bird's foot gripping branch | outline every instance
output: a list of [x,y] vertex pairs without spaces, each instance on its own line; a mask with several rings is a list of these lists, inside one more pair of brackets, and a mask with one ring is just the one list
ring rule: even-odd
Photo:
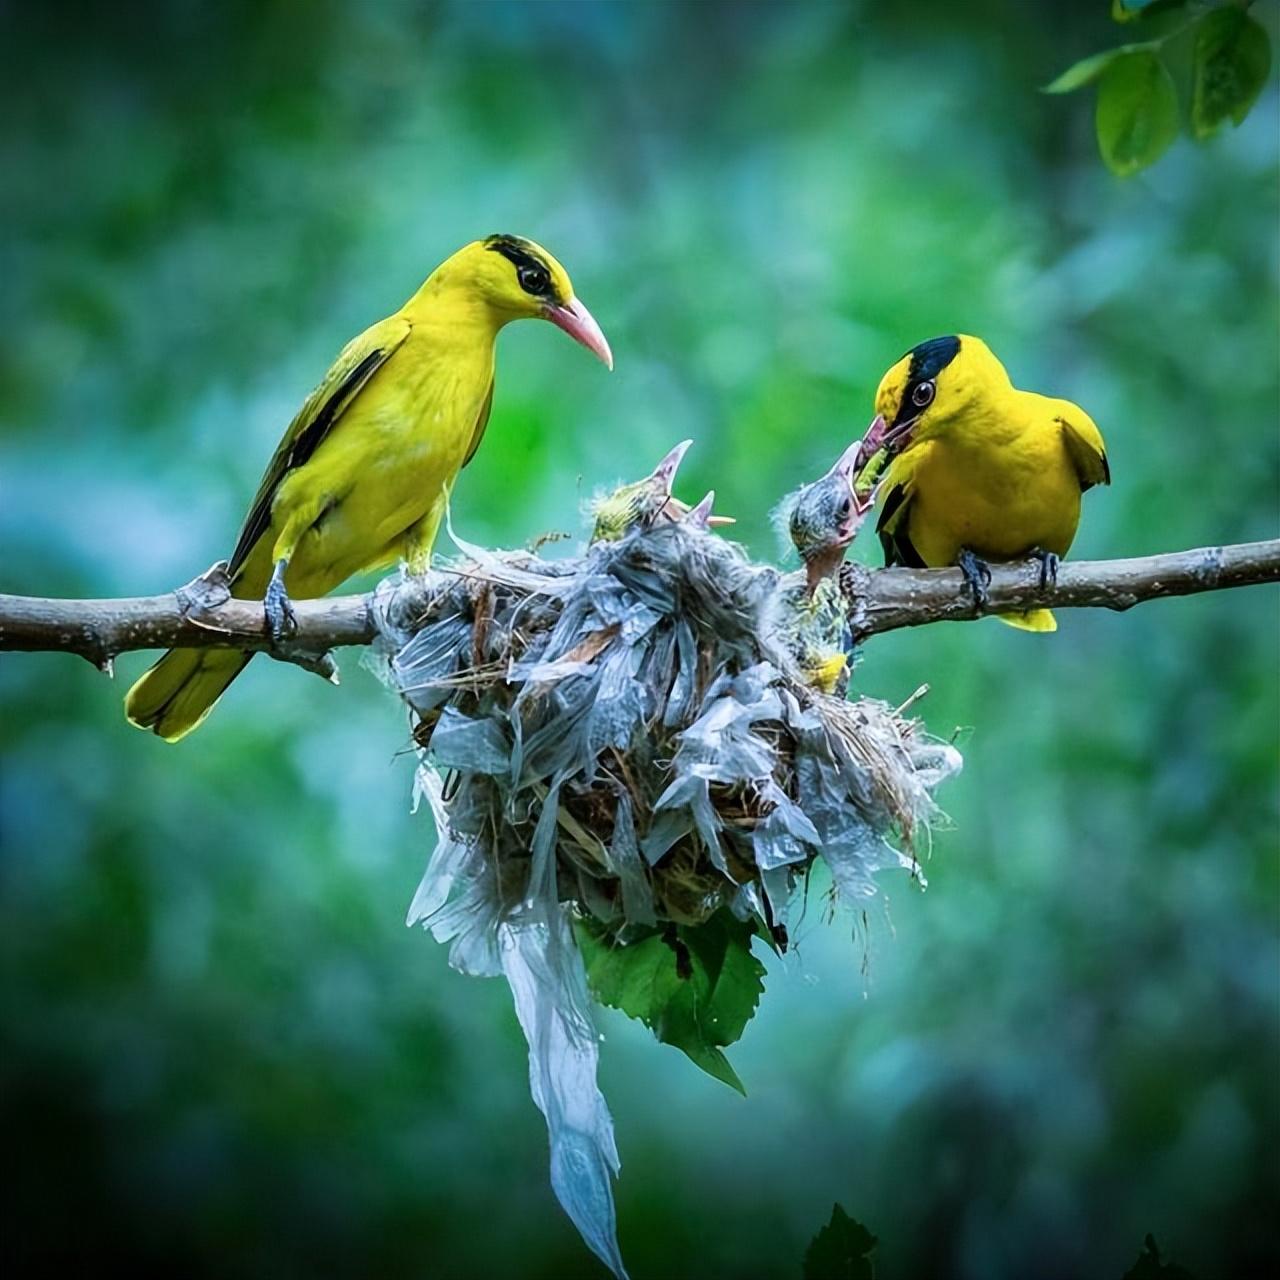
[[[232,601],[232,586],[226,561],[218,561],[197,578],[177,589],[174,594],[180,611],[191,623],[217,634],[224,630],[218,620],[219,612]],[[293,626],[286,631],[273,621],[269,608],[264,601],[265,633],[268,639],[267,652],[278,660],[291,663],[320,676],[335,685],[340,683],[337,664],[328,648],[309,646],[296,640],[297,623],[290,603],[289,611]]]
[[439,840],[408,916],[451,945],[450,962],[464,973],[507,976],[529,1045],[532,1091],[549,1124],[553,1188],[591,1248],[621,1276],[610,1183],[619,1166],[609,1113],[595,1083],[598,1047],[588,994],[639,1019],[717,1078],[743,1088],[722,1050],[740,1036],[759,999],[764,971],[752,943],[784,951],[792,896],[817,857],[825,858],[841,899],[860,904],[875,893],[875,873],[890,868],[919,877],[913,844],[935,812],[931,791],[961,766],[959,754],[878,700],[840,700],[813,690],[781,638],[776,610],[792,585],[703,529],[675,522],[593,546],[582,557],[558,562],[481,551],[429,579],[386,582],[373,601],[380,669],[410,708],[421,758],[416,785],[433,809]]

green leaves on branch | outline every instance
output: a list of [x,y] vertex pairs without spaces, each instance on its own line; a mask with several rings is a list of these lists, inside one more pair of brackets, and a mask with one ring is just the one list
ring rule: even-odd
[[1111,62],[1100,79],[1095,116],[1096,131],[1101,154],[1108,167],[1119,176],[1128,176],[1154,162],[1172,144],[1178,133],[1179,121],[1176,88],[1167,69],[1155,53],[1143,51],[1124,54]]
[[750,952],[754,928],[724,910],[697,926],[671,926],[625,945],[617,944],[603,929],[584,920],[577,924],[577,937],[586,967],[588,983],[596,999],[644,1022],[661,1041],[681,1049],[697,1066],[745,1095],[745,1088],[721,1049],[738,1040],[755,1011],[763,987],[764,967]]
[[[1124,178],[1157,161],[1178,135],[1180,113],[1176,86],[1161,54],[1165,45],[1185,33],[1195,32],[1190,122],[1192,135],[1202,140],[1216,133],[1228,118],[1237,126],[1245,119],[1266,84],[1271,64],[1270,40],[1265,30],[1240,6],[1230,2],[1169,33],[1146,42],[1129,44],[1093,55],[1074,64],[1044,88],[1046,93],[1063,95],[1097,83],[1096,130],[1101,156],[1111,171]],[[1184,0],[1113,0],[1112,17],[1121,22],[1130,22],[1186,5]]]
[[1266,84],[1271,64],[1270,42],[1266,31],[1242,9],[1228,7],[1213,10],[1198,24],[1195,52],[1193,93],[1191,113],[1192,130],[1196,138],[1203,139],[1213,135],[1229,117],[1237,127],[1243,122]]

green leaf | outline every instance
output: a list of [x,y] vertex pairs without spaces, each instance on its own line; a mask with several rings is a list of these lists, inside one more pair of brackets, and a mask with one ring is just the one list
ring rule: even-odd
[[764,967],[750,951],[754,928],[723,910],[699,926],[674,926],[625,945],[615,945],[601,929],[582,920],[577,931],[591,989],[600,1002],[619,1009],[649,1026],[660,1041],[679,1048],[704,1071],[745,1094],[743,1084],[721,1050],[739,1038],[756,1009],[763,986]]
[[1040,91],[1049,94],[1066,94],[1088,85],[1100,77],[1110,63],[1126,51],[1122,48],[1114,48],[1090,56],[1076,62]]
[[1159,51],[1162,43],[1161,39],[1131,42],[1097,53],[1074,63],[1049,84],[1042,87],[1041,92],[1048,94],[1064,94],[1072,92],[1098,80],[1113,62],[1127,54]]
[[664,1008],[676,994],[681,982],[676,970],[675,954],[659,933],[624,946],[611,944],[606,935],[596,933],[586,921],[580,921],[577,930],[578,942],[583,955],[590,987],[598,1002],[621,1010],[629,1016],[650,1023],[655,1011]]
[[1237,127],[1245,119],[1266,83],[1270,72],[1271,52],[1269,36],[1261,25],[1241,9],[1232,6],[1211,10],[1198,25],[1194,59],[1194,81],[1191,113],[1192,129],[1196,138],[1204,139],[1218,131],[1229,117]]
[[1146,51],[1124,53],[1107,67],[1100,81],[1095,120],[1100,151],[1107,166],[1119,176],[1129,176],[1157,160],[1174,140],[1178,131],[1178,108],[1175,88],[1168,70],[1154,53]]
[[1111,16],[1116,22],[1126,23],[1176,9],[1184,8],[1187,0],[1112,0]]
[[807,1249],[804,1260],[803,1280],[874,1280],[874,1264],[870,1256],[878,1243],[877,1239],[865,1226],[850,1217],[837,1202],[833,1208],[830,1222],[820,1230]]

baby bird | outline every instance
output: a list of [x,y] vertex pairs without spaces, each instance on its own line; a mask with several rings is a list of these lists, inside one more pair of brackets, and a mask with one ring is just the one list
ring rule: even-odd
[[804,581],[785,580],[780,594],[776,627],[780,639],[799,666],[806,683],[824,693],[842,696],[847,688],[852,637],[847,618],[847,606],[837,577],[846,552],[874,500],[870,493],[855,493],[854,479],[873,462],[884,428],[875,426],[862,441],[850,446],[822,478],[802,487],[782,503],[778,514],[804,564]]
[[[673,496],[672,489],[677,471],[692,441],[684,440],[667,453],[651,473],[640,481],[622,485],[595,502],[590,509],[594,519],[590,543],[618,541],[634,528],[646,529],[663,522],[677,521],[694,514],[688,505]],[[708,499],[699,504],[699,527],[707,528],[735,523],[733,517],[711,515]],[[705,512],[700,510],[706,504]]]
[[638,481],[622,485],[594,503],[591,509],[594,520],[590,543],[618,541],[634,528],[648,528],[658,521],[672,501],[672,489],[677,471],[692,442],[686,438],[667,453],[649,475]]
[[[984,602],[990,573],[986,561],[1040,560],[1042,587],[1055,578],[1059,559],[1068,552],[1078,527],[1082,494],[1094,485],[1111,483],[1103,438],[1091,417],[1075,403],[1014,388],[1003,366],[982,340],[966,335],[935,338],[908,351],[884,376],[876,396],[877,422],[889,423],[885,443],[890,462],[880,488],[884,495],[877,527],[887,564],[917,567],[959,566],[976,598]],[[1057,629],[1053,614],[1045,608],[998,616],[1003,622],[1027,630],[1047,632]]]

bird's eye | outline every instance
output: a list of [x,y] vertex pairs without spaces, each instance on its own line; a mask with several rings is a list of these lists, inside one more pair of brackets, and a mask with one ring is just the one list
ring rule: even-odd
[[518,270],[518,279],[521,286],[524,291],[536,296],[545,294],[548,290],[550,285],[550,277],[546,269],[539,264],[521,266]]
[[928,406],[934,399],[936,392],[935,384],[931,381],[924,381],[916,385],[913,389],[911,395],[912,402],[917,408],[922,409]]
[[847,518],[852,508],[852,499],[849,497],[845,497],[840,502],[837,509],[837,516],[842,520]]

